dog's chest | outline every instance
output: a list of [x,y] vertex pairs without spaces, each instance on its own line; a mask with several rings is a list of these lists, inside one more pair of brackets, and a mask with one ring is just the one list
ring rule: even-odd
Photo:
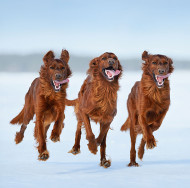
[[58,115],[64,113],[65,105],[63,100],[56,100],[46,99],[46,109],[44,111],[44,119],[45,121],[50,123],[57,120],[56,117],[57,119]]
[[116,110],[117,94],[116,92],[113,92],[109,90],[104,89],[101,93],[97,93],[94,95],[94,99],[93,101],[94,105],[93,105],[94,107],[90,112],[89,114],[92,120],[94,120],[96,122],[111,122],[116,114]]

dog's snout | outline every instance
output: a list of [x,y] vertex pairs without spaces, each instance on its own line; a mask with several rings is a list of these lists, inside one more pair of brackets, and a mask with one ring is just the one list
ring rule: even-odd
[[108,61],[109,65],[112,66],[115,62],[115,61],[111,59],[111,60]]
[[159,74],[164,74],[165,72],[165,70],[163,69],[158,69]]
[[57,73],[56,72],[55,76],[57,80],[61,79],[62,77],[62,75]]

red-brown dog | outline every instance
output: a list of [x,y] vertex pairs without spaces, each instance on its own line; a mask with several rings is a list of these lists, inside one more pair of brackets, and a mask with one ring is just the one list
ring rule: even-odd
[[138,166],[138,163],[136,163],[136,152],[135,148],[136,138],[138,134],[144,134],[138,151],[138,157],[142,160],[144,153],[144,147],[146,143],[147,149],[153,149],[156,145],[156,141],[152,133],[157,130],[161,125],[164,118],[169,108],[170,102],[170,89],[168,77],[173,71],[173,63],[171,59],[163,55],[152,55],[148,54],[145,50],[142,55],[142,58],[145,62],[142,67],[143,72],[141,81],[136,82],[131,91],[128,98],[127,105],[129,116],[124,124],[121,128],[121,131],[125,131],[130,128],[131,145],[130,158],[130,162],[128,166]]
[[51,50],[45,55],[43,59],[44,63],[40,70],[40,77],[35,79],[32,83],[25,97],[25,104],[22,110],[10,123],[13,124],[22,124],[20,131],[21,132],[17,132],[15,139],[16,144],[20,143],[23,140],[25,129],[36,113],[35,131],[34,135],[38,145],[39,156],[38,157],[39,160],[46,160],[50,157],[46,147],[46,135],[49,127],[52,122],[55,122],[50,138],[54,142],[60,141],[60,136],[62,129],[64,126],[63,121],[65,117],[64,113],[65,107],[66,89],[68,86],[68,78],[71,74],[71,71],[68,65],[69,58],[69,54],[67,50],[62,51],[60,59],[54,59],[54,54]]
[[[89,65],[88,75],[82,86],[78,95],[78,99],[71,101],[66,101],[66,105],[74,105],[77,118],[78,122],[75,140],[75,144],[70,152],[73,154],[78,154],[80,151],[81,127],[83,123],[86,130],[86,137],[89,142],[88,147],[93,154],[97,154],[97,146],[100,145],[101,159],[100,165],[106,168],[110,166],[111,164],[110,160],[106,160],[106,156],[105,152],[106,148],[106,139],[108,131],[112,122],[117,111],[117,92],[119,88],[119,84],[118,81],[121,75],[122,68],[118,59],[116,55],[112,53],[106,53],[92,60]],[[96,122],[100,122],[100,133],[96,140],[95,136],[92,131],[90,123],[90,119]]]

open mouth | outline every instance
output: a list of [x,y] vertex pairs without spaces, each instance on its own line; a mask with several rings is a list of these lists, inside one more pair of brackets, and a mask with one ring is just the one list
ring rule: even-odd
[[52,80],[52,82],[51,82],[53,87],[54,87],[55,92],[59,92],[61,90],[61,86],[64,84],[69,82],[69,81],[68,77],[67,79],[60,81],[56,80]]
[[157,75],[153,74],[155,82],[156,82],[158,88],[162,88],[164,86],[164,82],[166,78],[168,78],[170,75],[170,73],[166,75]]
[[103,73],[107,80],[109,81],[113,81],[115,76],[119,75],[121,71],[119,70],[114,70],[114,69],[111,65],[110,67],[103,69]]

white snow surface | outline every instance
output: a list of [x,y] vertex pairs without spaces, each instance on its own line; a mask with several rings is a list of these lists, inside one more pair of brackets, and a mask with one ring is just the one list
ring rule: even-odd
[[[51,126],[48,132],[48,138],[47,147],[50,153],[50,158],[45,162],[37,160],[38,154],[36,147],[36,143],[33,136],[34,126],[34,120],[30,122],[26,131],[23,141],[17,145],[14,142],[15,133],[20,129],[20,125],[10,125],[10,120],[18,114],[24,105],[24,97],[31,83],[35,77],[39,77],[37,73],[0,73],[0,112],[1,116],[0,133],[0,188],[5,188],[56,187],[70,187],[97,188],[134,187],[159,187],[163,188],[168,187],[176,188],[181,187],[185,188],[190,186],[190,126],[189,122],[190,118],[190,71],[176,71],[170,76],[171,84],[171,103],[170,108],[159,130],[153,134],[158,142],[157,147],[152,150],[146,150],[143,161],[137,160],[141,167],[127,167],[130,157],[130,139],[129,132],[121,132],[120,128],[128,116],[126,105],[126,101],[131,88],[137,80],[141,78],[141,72],[131,72],[125,71],[120,82],[120,89],[118,93],[117,115],[111,125],[112,130],[109,131],[107,139],[107,158],[112,160],[112,166],[107,169],[99,166],[100,156],[99,152],[95,155],[91,154],[87,146],[87,142],[85,136],[85,130],[82,131],[81,148],[81,153],[75,156],[67,152],[72,148],[74,143],[76,126],[76,119],[73,107],[66,107],[65,113],[66,117],[64,122],[65,126],[61,135],[61,141],[57,143],[53,143],[49,138],[53,124]],[[68,99],[73,99],[77,97],[80,88],[86,76],[85,74],[74,73],[70,80],[67,95]],[[99,132],[99,125],[92,122],[92,127],[96,137]],[[137,140],[136,150],[138,148],[141,137],[141,134]]]

